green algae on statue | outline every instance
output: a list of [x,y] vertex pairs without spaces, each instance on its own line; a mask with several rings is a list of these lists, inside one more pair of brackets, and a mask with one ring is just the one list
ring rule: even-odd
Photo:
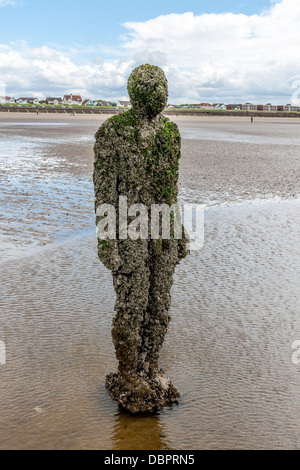
[[[117,222],[116,239],[98,239],[98,256],[105,266],[112,272],[114,289],[117,297],[115,305],[116,315],[113,321],[112,336],[119,364],[118,373],[107,375],[106,385],[110,395],[118,401],[119,405],[133,413],[152,412],[177,401],[179,394],[169,378],[163,373],[158,364],[159,353],[170,321],[169,311],[171,299],[170,295],[175,267],[187,254],[188,239],[184,234],[179,240],[174,235],[167,239],[151,239],[151,237],[134,239],[120,237],[121,229]],[[150,210],[153,204],[172,206],[177,203],[179,161],[181,153],[181,139],[177,125],[160,114],[166,106],[168,94],[167,81],[163,71],[159,67],[147,64],[135,68],[128,79],[128,91],[132,106],[130,110],[112,117],[102,124],[96,134],[94,171],[95,209],[104,204],[113,205],[116,210],[116,220],[119,220],[120,200],[125,197],[129,207],[135,204],[141,204]],[[100,221],[97,215],[96,224]]]

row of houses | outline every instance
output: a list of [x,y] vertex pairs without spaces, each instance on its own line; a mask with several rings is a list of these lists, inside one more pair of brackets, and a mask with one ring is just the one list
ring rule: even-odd
[[[267,111],[276,111],[295,112],[300,111],[300,106],[293,105],[289,104],[283,105],[274,105],[270,103],[268,103],[264,105],[257,105],[250,103],[245,103],[240,109],[246,110]],[[226,108],[229,109],[233,109],[231,108]]]
[[175,105],[169,104],[168,103],[167,108],[180,108],[187,109],[191,108],[196,109],[227,109],[225,108],[228,106],[223,103],[216,103],[212,104],[208,103],[200,103],[198,104],[193,104]]
[[[8,96],[0,96],[0,104],[10,104],[33,105],[40,105],[44,103],[48,105],[63,105],[72,106],[76,105],[89,106],[112,106],[112,102],[101,100],[96,100],[84,99],[84,101],[80,95],[69,94],[64,96],[63,98],[59,97],[48,97],[44,100],[39,100],[38,98],[30,97],[21,97],[16,99]],[[117,106],[121,107],[125,107],[129,108],[131,106],[129,101],[118,101]]]
[[226,109],[231,110],[238,110],[259,111],[274,111],[295,112],[300,111],[300,106],[293,105],[289,104],[283,105],[274,105],[270,103],[264,104],[266,105],[260,104],[253,104],[249,102],[250,103],[240,104],[230,104],[226,105]]
[[290,105],[292,104],[282,105],[275,105],[268,103],[264,105],[254,104],[248,102],[244,104],[232,104],[216,103],[212,104],[208,103],[204,103],[188,105],[168,105],[168,108],[181,107],[179,108],[207,109],[226,110],[224,109],[231,110],[237,110],[260,111],[276,111],[295,112],[300,111],[300,106]]
[[[10,104],[33,105],[40,105],[44,103],[48,105],[59,105],[72,106],[76,105],[87,106],[112,106],[112,102],[101,100],[95,100],[85,99],[84,101],[80,95],[69,94],[64,96],[63,98],[59,97],[47,97],[46,100],[41,100],[31,97],[21,97],[16,99],[8,96],[0,96],[0,104]],[[236,104],[214,103],[212,104],[203,102],[203,103],[196,104],[176,105],[168,104],[166,108],[186,108],[201,109],[230,110],[266,111],[274,111],[295,112],[300,111],[300,106],[290,105],[292,104],[282,105],[274,105],[270,103],[264,104],[255,104],[248,102],[244,104]],[[130,101],[118,100],[117,105],[120,108],[130,108],[131,105]]]

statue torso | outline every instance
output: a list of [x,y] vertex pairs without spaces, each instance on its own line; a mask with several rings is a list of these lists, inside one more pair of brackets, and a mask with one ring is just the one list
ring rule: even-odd
[[118,196],[127,196],[129,205],[136,203],[141,203],[146,205],[166,203],[170,205],[177,200],[177,186],[180,151],[180,135],[177,125],[160,115],[151,120],[140,120],[131,110],[108,119],[101,127],[96,134],[95,155],[95,168],[94,179],[98,203],[117,203]]

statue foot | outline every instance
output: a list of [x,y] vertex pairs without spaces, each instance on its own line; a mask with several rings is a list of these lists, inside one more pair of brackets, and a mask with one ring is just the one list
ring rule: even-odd
[[129,383],[124,380],[119,380],[118,374],[114,374],[112,373],[106,376],[106,387],[111,397],[116,400],[121,407],[134,414],[143,413],[152,413],[163,407],[169,406],[175,403],[178,403],[179,393],[170,380],[160,369],[155,377],[137,377]]

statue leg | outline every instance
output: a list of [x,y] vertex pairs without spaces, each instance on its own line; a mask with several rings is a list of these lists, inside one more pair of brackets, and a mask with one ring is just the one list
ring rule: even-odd
[[131,382],[136,376],[138,372],[138,356],[140,347],[142,342],[141,333],[141,327],[145,314],[148,302],[149,286],[149,269],[146,262],[141,260],[141,264],[135,267],[135,270],[131,273],[119,271],[113,274],[114,287],[117,295],[117,299],[115,305],[116,315],[113,321],[112,336],[116,351],[116,356],[119,362],[119,381],[129,387]]
[[168,330],[170,321],[169,310],[171,302],[171,297],[170,293],[173,282],[175,267],[178,262],[178,257],[177,242],[165,240],[161,244],[161,250],[157,250],[156,245],[159,241],[152,241],[151,244],[149,261],[150,275],[150,282],[148,306],[142,330],[143,343],[141,347],[142,351],[140,358],[144,359],[144,365],[150,377],[157,376],[159,369],[158,364],[159,354],[166,334]]
[[177,401],[178,392],[167,377],[158,369],[157,362],[159,353],[169,322],[168,310],[170,303],[170,291],[173,278],[174,266],[174,258],[177,249],[167,250],[160,255],[154,255],[151,245],[139,250],[135,245],[134,256],[137,261],[133,269],[128,270],[128,264],[124,264],[126,271],[122,271],[122,266],[118,271],[113,272],[114,286],[117,294],[116,309],[117,314],[113,322],[112,336],[115,345],[117,358],[119,362],[118,374],[108,374],[106,384],[110,394],[120,405],[133,413],[152,412],[163,406],[169,405]]
[[142,397],[151,392],[151,388],[139,367],[139,354],[143,339],[141,335],[142,326],[145,316],[148,303],[150,280],[150,272],[148,264],[148,241],[134,241],[128,240],[119,243],[118,253],[121,260],[120,268],[113,272],[113,282],[117,297],[115,305],[116,315],[113,321],[112,336],[116,352],[116,356],[119,362],[118,374],[108,374],[106,381],[106,385],[112,397],[116,399],[119,404],[133,412],[141,412]]

